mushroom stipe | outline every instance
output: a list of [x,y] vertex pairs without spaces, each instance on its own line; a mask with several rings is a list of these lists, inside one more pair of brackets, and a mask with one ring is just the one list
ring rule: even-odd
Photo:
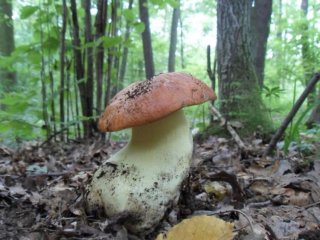
[[217,99],[212,89],[202,82],[189,74],[181,73],[164,73],[156,76],[150,80],[134,83],[121,91],[112,99],[99,120],[98,127],[101,131],[116,131],[127,128],[132,128],[132,135],[130,140],[124,148],[104,162],[95,173],[87,189],[86,199],[88,211],[104,211],[107,217],[112,218],[123,215],[130,216],[123,220],[124,226],[133,233],[145,234],[152,230],[159,222],[168,208],[178,200],[182,181],[188,175],[192,154],[193,143],[188,123],[181,108],[187,106],[199,104],[209,100]]

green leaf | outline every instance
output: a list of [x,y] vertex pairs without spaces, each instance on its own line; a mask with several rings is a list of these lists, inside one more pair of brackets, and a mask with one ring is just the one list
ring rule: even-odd
[[150,2],[154,5],[159,6],[160,8],[164,8],[167,6],[165,5],[170,5],[172,7],[177,7],[178,5],[178,1],[176,0],[150,0]]
[[104,37],[103,40],[104,47],[107,48],[115,46],[121,43],[122,41],[122,37],[118,36],[114,37]]
[[45,40],[43,44],[44,48],[51,49],[49,50],[54,50],[58,49],[59,45],[59,40],[54,36],[50,36],[46,39]]
[[135,19],[135,15],[132,9],[125,9],[123,12],[123,14],[126,20],[130,22],[133,22]]
[[35,6],[26,6],[22,8],[20,12],[20,17],[21,19],[25,19],[29,17],[35,13],[39,8]]
[[136,32],[140,34],[140,33],[144,32],[145,28],[145,27],[144,23],[140,22],[136,22],[133,26]]

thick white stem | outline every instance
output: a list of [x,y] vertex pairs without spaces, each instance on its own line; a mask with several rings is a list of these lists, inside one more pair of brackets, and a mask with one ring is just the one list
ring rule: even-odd
[[161,219],[167,209],[179,195],[179,188],[189,169],[192,153],[192,138],[189,130],[189,126],[182,110],[180,110],[156,122],[138,127],[132,128],[132,138],[125,148],[121,150],[104,163],[96,172],[88,188],[87,203],[90,210],[97,210],[103,208],[108,217],[116,217],[122,214],[128,214],[129,218],[125,222],[126,227],[133,232],[142,232],[155,226]]

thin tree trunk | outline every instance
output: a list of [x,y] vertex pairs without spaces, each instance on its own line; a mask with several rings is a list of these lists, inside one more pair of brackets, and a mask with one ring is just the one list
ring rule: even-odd
[[[119,80],[120,84],[123,84],[124,80],[124,78],[126,71],[127,62],[128,56],[128,52],[129,50],[127,46],[125,45],[124,44],[123,51],[120,67]],[[130,37],[130,26],[129,22],[126,23],[125,32],[125,37],[124,41],[127,43]],[[132,10],[133,0],[129,0],[129,4],[128,9]],[[121,86],[120,87],[121,89]]]
[[[276,3],[276,7],[274,10],[274,15],[275,27],[276,37],[275,41],[279,46],[275,52],[274,55],[275,64],[277,65],[281,65],[285,60],[285,56],[284,39],[283,35],[284,31],[282,22],[283,17],[283,1],[281,0],[277,0]],[[277,75],[280,81],[279,80],[279,84],[284,90],[286,87],[286,77],[284,76],[285,72],[282,68],[277,68]]]
[[[86,66],[87,64],[86,71],[86,95],[85,93],[86,98],[86,102],[87,108],[86,112],[88,117],[92,117],[93,115],[93,60],[93,51],[92,47],[87,47],[86,50]],[[90,11],[91,7],[91,0],[84,0],[85,20],[84,18],[85,30],[85,43],[92,43],[93,39],[91,27],[91,15]],[[93,121],[94,120],[88,120],[89,128],[85,137],[88,138],[92,136],[92,130],[95,129],[95,125]]]
[[[302,0],[301,3],[301,10],[303,14],[304,19],[302,20],[301,35],[301,43],[302,63],[304,71],[305,81],[304,79],[305,85],[306,85],[312,76],[315,71],[314,66],[314,62],[317,62],[315,58],[311,49],[309,41],[309,36],[308,32],[309,30],[308,21],[307,17],[309,4],[308,0]],[[314,90],[308,97],[307,100],[307,105],[309,106],[313,104],[314,103],[315,95],[316,95]]]
[[[71,0],[71,8],[72,18],[73,30],[72,28],[73,36],[73,49],[75,61],[75,65],[77,84],[79,89],[82,112],[83,116],[88,117],[90,117],[87,110],[88,110],[86,91],[86,85],[84,79],[84,68],[82,58],[81,47],[81,43],[79,31],[79,26],[77,12],[77,7],[76,2],[75,0]],[[84,136],[89,136],[90,134],[90,121],[86,120],[83,120]]]
[[51,128],[49,115],[48,110],[48,101],[46,85],[45,76],[46,63],[44,57],[44,52],[43,45],[44,47],[43,40],[43,30],[41,25],[40,29],[40,33],[41,49],[41,66],[40,75],[41,87],[42,107],[42,111],[43,119],[45,124],[46,134],[48,140],[51,134]]
[[181,16],[180,16],[179,20],[180,18],[180,52],[181,64],[181,68],[184,69],[185,67],[184,51],[184,39],[183,26],[183,22]]
[[[66,122],[68,123],[70,122],[70,118],[73,120],[75,120],[75,118],[73,110],[73,105],[72,103],[76,101],[71,101],[71,90],[70,77],[70,73],[71,61],[69,61],[66,59],[66,97],[66,107],[67,105],[66,114]],[[66,135],[67,141],[69,140],[69,136],[70,132],[69,127],[66,132]],[[75,128],[75,132],[77,136],[77,134],[76,127]],[[78,123],[74,124],[77,125],[77,124]]]
[[211,82],[211,86],[214,91],[216,88],[216,59],[215,57],[213,65],[212,67],[211,60],[211,48],[209,44],[207,47],[207,73],[209,78]]
[[317,100],[315,102],[315,107],[314,107],[310,116],[306,123],[306,124],[308,128],[312,128],[314,124],[319,124],[320,126],[320,90],[318,91]]
[[[12,52],[13,52],[15,48],[14,33],[14,29],[12,17],[12,0],[0,0],[0,33],[1,31],[0,38],[0,56],[10,56]],[[0,88],[2,85],[2,89],[7,92],[14,90],[17,82],[16,79],[16,73],[10,69],[0,68]]]
[[[112,47],[108,49],[107,60],[107,82],[105,100],[105,105],[108,105],[110,98],[111,100],[111,95],[112,85],[111,87],[112,81],[112,72],[114,61],[114,47]],[[116,35],[116,30],[117,8],[117,0],[112,0],[111,5],[111,20],[108,36],[115,37]]]
[[[65,88],[65,39],[67,20],[67,9],[66,0],[62,0],[63,7],[62,20],[62,26],[60,36],[60,92],[59,96],[60,96],[59,102],[60,110],[60,130],[64,129],[65,125],[65,111],[64,106],[65,102],[64,98]],[[62,141],[64,141],[64,134],[62,131],[60,136]]]
[[50,86],[51,96],[50,105],[52,117],[51,118],[52,125],[53,129],[53,133],[52,133],[54,141],[56,141],[56,135],[57,131],[56,122],[56,113],[55,109],[54,94],[54,83],[53,74],[52,70],[49,70],[49,76]]
[[[96,86],[97,98],[97,114],[100,114],[103,109],[102,102],[103,79],[104,65],[104,50],[103,43],[102,43],[97,46],[96,57],[96,76],[97,82]],[[96,34],[96,41],[100,38],[104,36],[106,31],[106,24],[108,5],[106,1],[104,0],[98,0],[97,5],[98,12],[97,13],[95,22]]]
[[[73,91],[75,95],[74,99],[75,105],[75,110],[74,119],[76,123],[76,136],[77,138],[81,138],[81,128],[79,122],[80,117],[80,113],[79,102],[82,102],[79,99],[78,82],[77,78],[75,77],[74,76],[73,83]],[[76,68],[76,64],[74,61],[74,68]],[[72,104],[72,101],[71,102]]]
[[147,0],[139,0],[139,5],[140,21],[144,23],[145,27],[144,31],[142,33],[143,50],[144,56],[144,60],[145,68],[146,78],[149,79],[153,77],[155,73],[153,58],[152,44],[151,40],[151,36],[149,18],[149,14],[147,4]]
[[175,70],[175,59],[177,40],[177,32],[178,24],[180,16],[180,3],[178,0],[178,5],[177,7],[173,9],[172,20],[171,26],[170,43],[169,51],[168,66],[168,71],[170,72],[174,72]]
[[[113,53],[113,70],[115,73],[115,85],[113,86],[112,87],[110,99],[122,88],[121,84],[119,81],[120,61],[120,54],[114,54],[116,53],[120,53],[121,49],[121,44],[118,45],[113,47],[112,51]],[[118,30],[123,28],[121,27],[122,22],[121,13],[122,9],[122,5],[119,0],[116,0],[114,4],[115,13],[112,17],[113,34],[113,38],[118,36]]]
[[251,10],[251,19],[253,39],[252,44],[253,61],[255,68],[258,81],[260,88],[262,88],[264,81],[264,72],[265,60],[267,45],[268,36],[269,36],[271,16],[272,12],[272,0],[256,0]]

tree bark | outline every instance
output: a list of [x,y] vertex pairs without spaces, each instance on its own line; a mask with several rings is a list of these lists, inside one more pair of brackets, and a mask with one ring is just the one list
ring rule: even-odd
[[[62,25],[60,35],[60,92],[59,97],[60,117],[60,129],[64,129],[65,119],[65,110],[64,106],[65,102],[64,98],[65,94],[65,43],[65,38],[67,22],[67,9],[66,0],[62,0],[62,9],[63,7],[62,14]],[[61,140],[64,141],[64,133],[62,132],[60,136],[61,136]]]
[[[121,62],[120,67],[119,80],[120,84],[123,84],[124,80],[124,78],[126,70],[128,56],[129,50],[127,46],[125,45],[124,44],[123,50]],[[129,22],[126,22],[125,33],[125,38],[124,36],[125,42],[129,42],[128,41],[130,37],[130,26]],[[133,0],[129,0],[129,4],[128,9],[132,10]],[[121,90],[122,87],[123,86],[119,86]]]
[[[304,80],[306,86],[308,82],[310,78],[311,78],[315,71],[315,64],[313,63],[317,62],[316,58],[312,50],[312,46],[310,46],[309,31],[309,23],[307,17],[308,12],[309,2],[308,0],[302,0],[301,3],[301,8],[302,14],[304,19],[302,19],[301,24],[302,24],[301,29],[301,46],[302,60],[302,64],[303,66],[305,79]],[[307,101],[307,105],[309,106],[313,104],[314,102],[315,97],[316,93],[315,90],[308,96]]]
[[[80,98],[82,113],[84,117],[90,117],[87,110],[88,110],[88,105],[86,93],[86,85],[84,79],[85,75],[84,74],[84,67],[82,58],[81,45],[80,35],[79,31],[79,27],[76,2],[75,0],[71,0],[71,5],[72,21],[73,27],[72,31],[73,37],[73,47],[75,66],[76,75],[77,83],[80,95]],[[84,136],[90,136],[90,130],[91,132],[90,125],[90,121],[87,120],[83,120],[82,122],[84,130]]]
[[175,58],[177,42],[177,32],[178,24],[180,16],[180,1],[177,2],[178,6],[173,9],[172,18],[171,28],[170,41],[169,53],[168,62],[168,71],[170,72],[174,72],[175,70]]
[[[115,58],[114,57],[114,53],[116,52],[115,47],[110,47],[112,48],[108,48],[107,61],[107,82],[105,100],[105,105],[108,105],[112,95],[111,93],[112,87],[112,70],[114,66],[114,62]],[[118,1],[116,0],[112,0],[111,3],[111,21],[108,34],[109,37],[115,37],[117,34],[117,11]]]
[[140,21],[144,23],[145,27],[144,31],[142,33],[143,51],[144,55],[144,59],[146,78],[148,79],[152,78],[155,74],[153,58],[152,44],[151,40],[151,36],[149,19],[149,15],[147,3],[147,0],[139,0],[139,5]]
[[314,107],[310,116],[306,123],[306,124],[308,128],[312,128],[314,124],[319,124],[320,126],[320,90],[318,91],[317,100],[315,102],[315,107]]
[[[97,46],[96,57],[96,82],[97,80],[96,89],[97,94],[96,98],[97,110],[97,114],[101,113],[103,109],[102,102],[103,77],[104,67],[103,68],[104,62],[104,48],[102,43]],[[95,39],[96,37],[96,41],[100,38],[104,36],[106,31],[106,25],[107,15],[108,5],[106,1],[104,0],[98,0],[97,5],[98,12],[97,13],[95,22],[96,34]]]
[[[85,96],[86,98],[86,103],[87,107],[86,112],[86,116],[91,117],[93,116],[93,60],[93,51],[92,47],[87,47],[85,51],[86,70],[85,74],[86,82],[85,80],[86,92]],[[91,43],[93,42],[93,38],[91,24],[91,15],[90,11],[91,7],[91,0],[84,0],[84,4],[83,5],[85,12],[84,22],[85,38],[85,43]],[[87,138],[91,137],[93,133],[92,131],[95,127],[93,120],[88,120],[89,128],[85,136]]]
[[236,1],[228,0],[218,0],[217,15],[217,69],[219,80],[219,89],[221,105],[220,110],[227,119],[231,119],[240,120],[248,132],[256,129],[259,125],[264,128],[268,128],[270,123],[263,104],[260,94],[259,87],[252,59],[251,46],[251,28],[250,19],[251,1],[243,0]]
[[[1,31],[0,38],[0,56],[6,57],[11,55],[15,48],[14,31],[14,27],[12,17],[12,0],[0,0],[0,33]],[[4,91],[9,92],[15,89],[16,83],[16,72],[11,69],[4,68],[0,68],[0,85]]]
[[260,88],[263,86],[264,80],[264,72],[265,60],[267,45],[268,36],[269,36],[271,16],[272,12],[272,0],[255,0],[253,5],[251,9],[251,17],[252,31],[253,37],[252,46],[253,60]]
[[181,67],[183,70],[186,66],[185,65],[184,50],[184,39],[183,24],[182,18],[180,15],[180,22],[179,20],[180,24],[180,53],[181,63]]
[[54,81],[53,74],[52,70],[49,70],[49,74],[50,90],[51,96],[52,96],[50,100],[50,108],[52,116],[51,119],[53,131],[53,138],[55,142],[56,140],[56,135],[57,131],[56,122],[56,112],[55,107],[54,94]]

